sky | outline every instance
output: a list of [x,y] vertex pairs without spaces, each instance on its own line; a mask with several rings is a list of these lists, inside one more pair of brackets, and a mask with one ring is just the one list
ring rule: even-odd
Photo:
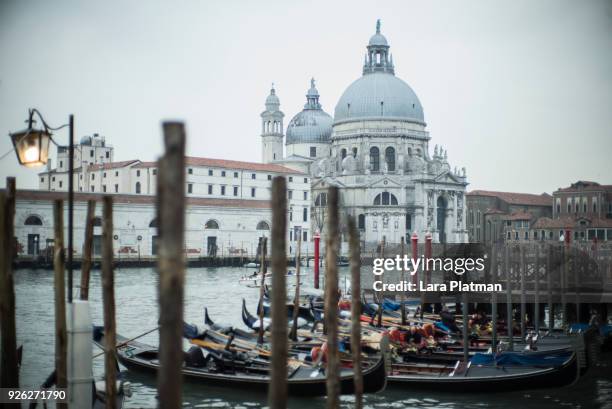
[[[421,100],[431,138],[430,151],[436,143],[447,149],[450,166],[467,167],[468,188],[535,193],[551,192],[578,180],[591,180],[612,185],[612,0],[573,1],[569,0],[386,1],[157,1],[101,2],[0,0],[0,136],[0,157],[12,149],[9,132],[23,128],[29,107],[37,107],[52,127],[66,123],[71,112],[75,117],[76,138],[98,132],[115,148],[115,160],[156,160],[162,153],[161,121],[171,119],[185,120],[187,131],[187,155],[260,162],[260,114],[273,81],[288,125],[290,118],[302,109],[311,76],[316,79],[323,109],[333,115],[335,105],[348,85],[361,75],[365,47],[379,17],[393,54],[396,74],[412,87]],[[17,188],[37,188],[37,170],[21,168],[12,152],[0,160],[0,187],[7,176],[17,176]],[[67,143],[67,132],[59,131],[55,136],[60,144]]]

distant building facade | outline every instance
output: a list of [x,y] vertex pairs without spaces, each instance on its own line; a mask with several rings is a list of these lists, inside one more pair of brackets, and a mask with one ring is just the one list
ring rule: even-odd
[[570,240],[579,241],[612,241],[612,185],[602,185],[598,183],[589,181],[578,181],[565,188],[560,188],[553,193],[553,212],[552,217],[540,218],[533,227],[534,235],[539,235],[540,239],[544,237],[553,240],[560,240],[569,230]]
[[507,241],[527,241],[532,239],[531,228],[540,217],[550,217],[552,213],[552,196],[546,193],[541,195],[521,193],[475,190],[467,193],[467,226],[470,242],[490,243],[499,243]]

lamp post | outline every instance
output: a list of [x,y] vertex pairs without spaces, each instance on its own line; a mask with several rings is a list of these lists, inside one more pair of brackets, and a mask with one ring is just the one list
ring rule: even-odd
[[[36,109],[29,109],[26,129],[12,133],[10,135],[19,163],[24,166],[29,167],[35,167],[45,165],[48,160],[49,142],[57,144],[52,138],[52,131],[57,131],[66,127],[69,127],[69,156],[68,165],[69,169],[68,192],[68,252],[67,256],[68,272],[67,293],[68,303],[72,303],[73,297],[73,266],[73,221],[74,189],[73,185],[74,171],[74,118],[71,113],[68,123],[55,128],[48,125],[45,121],[41,113]],[[34,117],[36,115],[41,122],[42,129],[35,128],[36,121]]]

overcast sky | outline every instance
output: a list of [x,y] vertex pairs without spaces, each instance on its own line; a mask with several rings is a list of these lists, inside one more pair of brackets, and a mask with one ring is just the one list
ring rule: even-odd
[[[70,112],[75,115],[76,137],[99,132],[115,147],[115,160],[137,159],[154,160],[162,153],[160,122],[164,119],[185,119],[188,131],[188,155],[251,161],[261,161],[260,115],[271,83],[275,83],[287,123],[303,106],[310,77],[315,76],[324,110],[333,115],[335,104],[348,85],[360,76],[366,43],[374,32],[376,18],[382,19],[382,31],[391,45],[397,75],[411,85],[421,100],[433,145],[440,144],[447,149],[451,166],[466,166],[470,188],[538,193],[549,192],[580,179],[612,184],[612,1],[388,1],[384,2],[299,1],[167,1],[89,2],[0,0],[0,136],[0,156],[12,148],[7,132],[22,128],[29,107],[38,107],[52,126],[66,122]],[[13,153],[0,160],[0,187],[7,175],[17,175],[18,187],[37,187],[36,170],[19,168]],[[62,144],[68,139],[66,131],[55,135]]]

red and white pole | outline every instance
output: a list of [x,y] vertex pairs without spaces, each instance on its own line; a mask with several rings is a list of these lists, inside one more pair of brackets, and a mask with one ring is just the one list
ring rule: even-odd
[[[416,265],[416,261],[418,258],[418,236],[416,232],[414,232],[411,236],[412,253],[413,265]],[[416,272],[413,276],[412,282],[416,285],[417,284],[418,276],[418,272]]]
[[319,277],[320,255],[320,235],[317,231],[314,236],[314,287],[315,289],[319,289]]
[[427,232],[425,236],[425,262],[426,278],[426,282],[429,283],[431,282],[431,273],[427,268],[427,260],[431,258],[432,258],[432,237],[431,233]]

